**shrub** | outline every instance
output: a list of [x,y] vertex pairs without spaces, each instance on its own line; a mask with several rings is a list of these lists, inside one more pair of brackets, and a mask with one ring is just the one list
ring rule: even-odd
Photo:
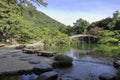
[[54,66],[61,67],[67,67],[72,65],[72,63],[73,59],[70,57],[66,55],[57,55],[56,57],[55,55],[55,60],[58,61],[54,63]]

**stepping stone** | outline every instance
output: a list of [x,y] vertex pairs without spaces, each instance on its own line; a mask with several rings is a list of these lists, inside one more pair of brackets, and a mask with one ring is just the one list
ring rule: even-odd
[[8,57],[4,55],[0,55],[0,59],[4,58]]
[[50,71],[54,69],[53,68],[51,65],[47,64],[40,64],[36,65],[33,69],[34,70],[46,71]]
[[31,59],[29,56],[23,56],[18,59],[22,60],[27,61]]
[[58,73],[54,71],[49,71],[51,72],[46,72],[38,76],[38,80],[56,80],[58,77]]
[[11,57],[15,57],[20,56],[19,54],[12,54]]
[[99,78],[101,80],[116,80],[116,76],[113,74],[108,73],[104,73],[100,75]]
[[34,64],[39,64],[40,62],[40,60],[36,59],[33,59],[29,60],[29,63]]

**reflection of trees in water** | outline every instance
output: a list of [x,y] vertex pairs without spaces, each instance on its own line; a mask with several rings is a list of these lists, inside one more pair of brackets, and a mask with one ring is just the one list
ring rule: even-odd
[[58,53],[72,55],[70,56],[78,58],[88,55],[94,57],[111,57],[120,56],[120,48],[116,46],[112,47],[112,46],[101,45],[95,44],[83,44],[76,43],[72,44],[70,47],[70,45],[66,45],[52,46],[46,46],[41,50],[44,50],[57,51]]
[[45,46],[44,49],[45,50],[55,51],[59,53],[64,53],[70,51],[71,47],[70,45],[61,45],[57,46]]
[[116,57],[120,56],[120,47],[116,46],[108,45],[98,45],[96,49],[97,52],[101,53],[101,56],[108,57]]
[[79,59],[81,57],[85,57],[83,56],[89,55],[95,57],[96,57],[96,53],[97,54],[94,50],[82,50],[74,48],[71,49],[71,50],[73,54],[74,57]]
[[116,46],[105,45],[95,44],[77,44],[79,43],[72,45],[73,49],[74,47],[74,51],[73,51],[75,56],[78,57],[78,56],[89,55],[93,57],[115,57],[119,56],[120,58],[120,47]]
[[72,44],[72,47],[75,48],[82,50],[94,50],[96,46],[96,44],[87,44],[79,43],[75,43],[77,44]]

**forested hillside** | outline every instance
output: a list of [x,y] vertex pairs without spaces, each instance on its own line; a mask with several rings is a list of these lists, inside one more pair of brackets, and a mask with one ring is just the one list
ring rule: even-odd
[[56,21],[48,16],[41,12],[36,10],[34,6],[26,6],[19,3],[15,0],[11,0],[9,1],[5,0],[1,0],[0,3],[0,41],[3,43],[9,43],[13,44],[14,42],[14,41],[18,43],[26,43],[35,41],[39,41],[41,40],[45,42],[43,43],[50,44],[60,44],[60,43],[65,44],[70,41],[67,35],[63,33],[66,27],[65,25],[61,24],[61,23]]
[[40,11],[38,11],[34,8],[36,7],[29,7],[31,8],[27,7],[24,7],[23,9],[23,13],[22,13],[25,19],[28,20],[29,20],[35,23],[37,25],[35,26],[43,27],[47,26],[46,27],[50,26],[48,27],[54,27],[60,30],[62,30],[60,29],[67,27],[65,25],[51,18],[42,12]]

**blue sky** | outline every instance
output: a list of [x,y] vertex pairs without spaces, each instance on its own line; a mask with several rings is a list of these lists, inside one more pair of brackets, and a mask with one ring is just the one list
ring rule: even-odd
[[120,12],[120,0],[45,0],[48,4],[47,8],[42,6],[41,5],[38,9],[54,19],[66,25],[72,25],[77,19],[81,18],[86,20],[90,22],[90,23],[96,21],[100,20],[107,17],[112,17],[113,12],[117,10],[119,10]]

